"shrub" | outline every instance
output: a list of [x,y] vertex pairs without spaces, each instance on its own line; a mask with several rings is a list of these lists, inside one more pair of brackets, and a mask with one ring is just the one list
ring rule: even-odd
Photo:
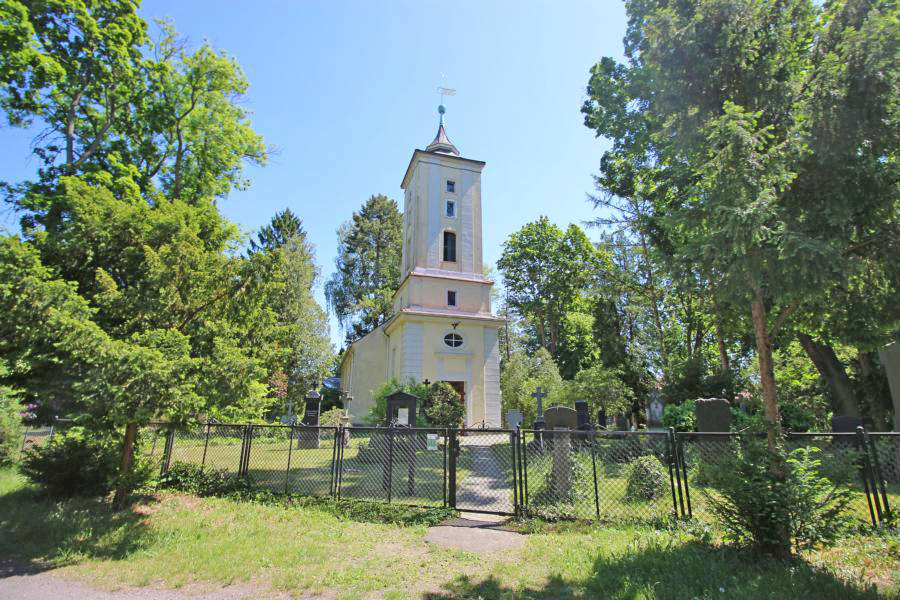
[[702,493],[725,529],[727,538],[734,543],[751,546],[760,553],[781,557],[821,544],[831,544],[848,522],[844,514],[852,493],[843,478],[834,481],[822,474],[822,464],[817,455],[821,450],[814,447],[802,447],[791,451],[785,459],[769,452],[764,441],[757,439],[744,439],[734,453],[723,456],[711,473],[716,492],[704,489]]
[[174,462],[160,478],[158,487],[166,489],[173,489],[203,497],[207,496],[246,495],[252,491],[252,482],[247,478],[231,474],[224,470],[205,469],[197,465],[179,462]]
[[465,408],[458,393],[448,384],[444,382],[436,382],[429,387],[427,394],[427,415],[431,423],[437,427],[458,427],[465,414]]
[[320,425],[324,427],[336,427],[340,425],[341,419],[344,413],[343,408],[335,407],[321,413],[320,418]]
[[0,466],[5,466],[17,462],[19,458],[23,440],[24,430],[21,414],[25,409],[20,403],[17,396],[11,388],[0,386]]
[[630,463],[628,470],[626,492],[626,499],[632,501],[644,501],[653,500],[664,495],[669,487],[669,479],[666,470],[661,462],[654,456],[641,456]]
[[683,432],[692,432],[696,430],[695,400],[687,400],[679,404],[669,404],[665,406],[663,416],[663,424],[667,427],[673,427],[676,431]]
[[[118,468],[121,458],[121,436],[86,431],[82,428],[74,428],[64,433],[55,435],[46,445],[32,448],[25,452],[20,469],[30,480],[39,485],[47,495],[59,498],[82,496],[92,497],[105,496],[118,485]],[[134,471],[128,478],[127,487],[132,490],[145,484],[152,478],[152,463],[135,452]]]

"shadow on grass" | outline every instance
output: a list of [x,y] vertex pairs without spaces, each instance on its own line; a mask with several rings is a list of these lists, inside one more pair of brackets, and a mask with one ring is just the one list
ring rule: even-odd
[[745,552],[693,542],[685,544],[648,543],[618,555],[597,557],[589,577],[572,579],[556,574],[550,576],[543,585],[535,587],[511,587],[502,585],[494,576],[479,580],[460,575],[445,585],[443,591],[424,595],[427,600],[464,599],[550,599],[561,600],[589,598],[631,599],[635,598],[662,599],[705,598],[752,599],[769,598],[798,598],[847,600],[879,598],[875,587],[864,588],[840,579],[831,573],[799,560],[787,563],[759,558]]
[[121,559],[149,543],[150,530],[144,523],[145,515],[138,512],[154,500],[150,497],[136,497],[129,508],[122,511],[113,511],[109,503],[98,499],[78,498],[58,501],[41,497],[33,488],[23,488],[0,496],[0,556],[16,567],[7,569],[8,574],[25,569],[45,570],[90,559]]

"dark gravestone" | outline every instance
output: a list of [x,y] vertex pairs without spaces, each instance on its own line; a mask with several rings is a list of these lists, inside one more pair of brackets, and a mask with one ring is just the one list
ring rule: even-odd
[[729,401],[723,399],[711,398],[709,399],[697,399],[695,405],[695,413],[697,424],[698,432],[729,432],[732,419]]
[[842,416],[833,416],[831,420],[831,425],[833,433],[855,433],[857,428],[864,425],[862,418],[851,416]]
[[[318,448],[319,444],[319,419],[321,398],[318,393],[312,392],[305,399],[305,406],[298,439],[298,448]],[[310,427],[312,429],[307,429],[302,426]]]
[[597,416],[597,427],[606,429],[608,423],[605,408],[602,407],[598,409]]
[[[407,494],[413,495],[415,486],[414,479],[415,453],[415,443],[422,432],[406,431],[396,431],[392,429],[388,435],[388,460],[400,463],[405,462],[407,466]],[[386,424],[390,426],[412,428],[416,426],[416,412],[418,397],[401,391],[397,391],[386,398]],[[391,485],[390,474],[394,470],[394,465],[389,465],[384,474],[383,486],[387,491]]]
[[590,417],[588,405],[587,401],[581,400],[575,401],[575,408],[577,420],[577,429],[582,431],[591,429]]
[[630,429],[630,425],[628,419],[626,415],[618,415],[615,419],[615,424],[616,430],[621,431],[626,431]]
[[412,427],[416,427],[416,410],[418,398],[410,394],[401,391],[397,391],[386,398],[386,421],[385,425],[389,426],[393,424],[399,426]]
[[576,411],[569,407],[555,406],[545,410],[544,416],[546,423],[546,428],[551,431],[557,429],[576,430],[578,422]]

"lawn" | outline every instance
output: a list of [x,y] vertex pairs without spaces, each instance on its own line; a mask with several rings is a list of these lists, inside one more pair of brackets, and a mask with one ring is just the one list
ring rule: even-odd
[[380,509],[346,511],[347,502],[305,506],[268,505],[174,494],[159,494],[141,499],[128,511],[112,514],[106,504],[94,500],[42,501],[18,474],[0,470],[0,556],[35,561],[47,567],[59,567],[66,576],[86,579],[105,587],[158,585],[175,588],[190,583],[216,586],[248,582],[263,595],[267,590],[341,598],[366,598],[378,590],[386,598],[755,598],[877,598],[896,594],[894,577],[900,569],[897,541],[886,536],[860,535],[847,538],[836,548],[809,554],[792,565],[766,561],[718,545],[699,529],[657,530],[644,525],[615,527],[574,523],[554,526],[531,520],[517,525],[530,532],[522,554],[476,555],[432,546],[423,541],[427,525],[395,526],[364,516],[379,513]]

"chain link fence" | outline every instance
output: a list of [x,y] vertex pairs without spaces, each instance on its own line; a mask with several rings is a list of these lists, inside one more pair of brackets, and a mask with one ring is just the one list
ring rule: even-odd
[[[717,495],[713,475],[718,465],[739,449],[739,434],[697,433],[478,429],[463,432],[454,429],[387,427],[329,427],[215,424],[175,430],[159,423],[141,430],[137,451],[159,462],[162,472],[176,461],[247,477],[258,488],[280,493],[401,503],[419,506],[449,506],[466,511],[505,514],[530,514],[545,517],[649,522],[688,517],[711,521],[715,518],[708,499]],[[900,433],[789,433],[784,449],[814,448],[822,475],[852,491],[851,514],[874,525],[891,519],[891,509],[900,499]]]

